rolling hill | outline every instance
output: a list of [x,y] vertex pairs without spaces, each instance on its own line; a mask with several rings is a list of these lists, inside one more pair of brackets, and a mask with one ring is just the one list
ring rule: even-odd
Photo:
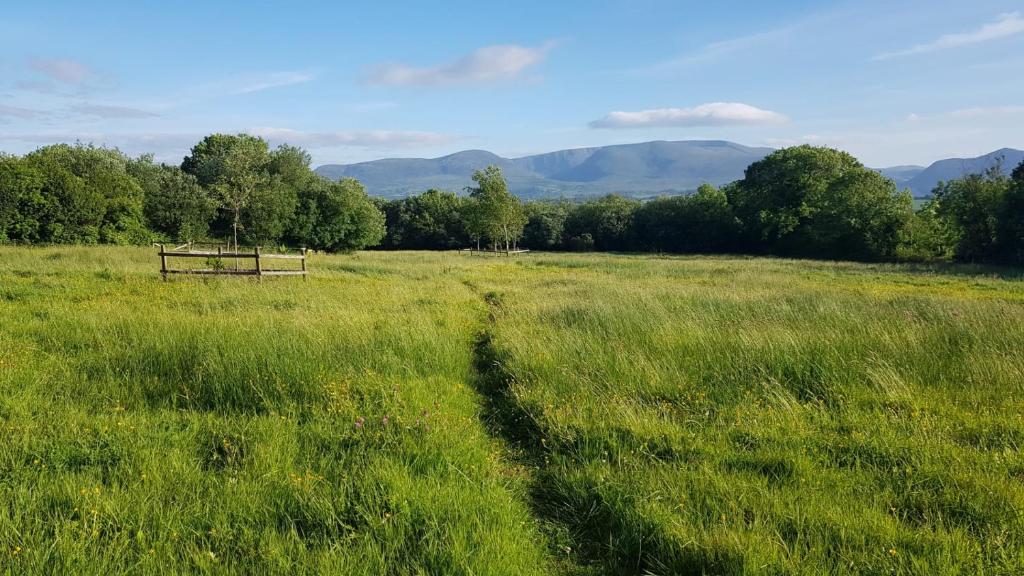
[[[512,192],[524,198],[587,198],[615,192],[640,198],[691,192],[704,182],[720,185],[742,178],[745,168],[751,163],[761,159],[774,149],[763,147],[749,147],[726,141],[655,141],[642,143],[565,150],[516,158],[505,158],[484,150],[469,150],[434,159],[392,158],[345,165],[331,164],[318,167],[316,172],[331,179],[351,177],[361,181],[371,195],[392,198],[403,197],[433,188],[460,191],[471,184],[472,171],[494,164],[503,169]],[[936,161],[927,167],[908,165],[877,169],[880,173],[894,181],[899,188],[909,188],[915,197],[928,197],[937,183],[984,171],[1001,159],[1007,174],[1024,159],[1024,151],[1004,148],[975,158],[953,158]]]
[[932,191],[939,182],[960,178],[969,174],[982,173],[1001,160],[1003,172],[1008,175],[1019,164],[1024,160],[1024,151],[1010,148],[1003,148],[984,155],[972,158],[955,158],[940,160],[935,162],[908,180],[906,184],[916,197],[930,196]]
[[318,173],[329,178],[353,177],[362,181],[370,194],[385,197],[400,197],[434,188],[459,191],[472,184],[470,176],[474,170],[493,164],[503,169],[512,192],[523,197],[588,197],[614,192],[641,197],[693,191],[704,182],[719,185],[741,178],[746,167],[771,152],[772,148],[755,148],[724,141],[656,141],[643,143],[565,150],[511,159],[480,150],[469,150],[434,159],[386,159],[347,165],[324,165],[316,169]]

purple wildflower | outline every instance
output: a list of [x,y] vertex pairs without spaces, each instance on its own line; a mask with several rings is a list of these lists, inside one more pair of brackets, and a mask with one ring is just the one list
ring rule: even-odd
[[354,425],[356,429],[361,429],[363,426],[365,421],[363,417],[359,416],[356,420]]
[[387,415],[384,415],[381,421],[383,426],[387,426],[389,421],[389,419]]

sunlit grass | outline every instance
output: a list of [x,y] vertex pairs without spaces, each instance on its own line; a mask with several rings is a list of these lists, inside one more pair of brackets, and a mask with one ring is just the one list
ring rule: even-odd
[[547,514],[565,524],[581,550],[580,559],[622,573],[984,573],[1017,573],[1024,568],[1024,542],[1021,444],[1024,440],[1024,285],[1017,280],[912,272],[895,267],[759,260],[550,258],[524,265],[526,282],[490,285],[501,292],[493,339],[516,406],[538,427],[537,449],[545,461],[537,480]]
[[1,565],[15,572],[112,574],[211,571],[299,573],[544,573],[545,549],[526,505],[522,484],[494,454],[493,442],[478,419],[479,399],[471,384],[471,347],[484,304],[434,261],[426,266],[417,258],[352,256],[320,259],[316,276],[306,283],[296,279],[252,280],[228,279],[159,281],[151,250],[67,249],[0,250],[1,326],[0,424],[6,441],[0,447],[0,475],[4,480],[0,518]]
[[159,279],[157,259],[151,249],[0,247],[0,547],[0,571],[12,573],[584,573],[1020,573],[1024,567],[1024,457],[1024,282],[1015,271],[958,267],[871,265],[766,259],[534,254],[516,258],[480,258],[451,253],[366,253],[313,257],[311,279]]

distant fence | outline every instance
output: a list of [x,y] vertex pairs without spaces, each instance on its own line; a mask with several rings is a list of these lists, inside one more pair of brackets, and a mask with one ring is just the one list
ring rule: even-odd
[[[214,250],[197,250],[192,242],[168,249],[162,244],[158,244],[161,264],[161,274],[165,281],[171,274],[194,275],[237,275],[262,277],[267,276],[302,276],[305,281],[308,277],[307,262],[308,251],[303,247],[299,254],[285,254],[263,253],[260,246],[254,247],[251,252],[238,250],[228,251],[219,246]],[[204,268],[170,268],[167,261],[172,258],[204,258],[210,267]],[[299,269],[270,268],[266,266],[267,260],[271,261],[296,260],[301,264]],[[254,267],[239,267],[238,262],[254,262]],[[234,267],[229,267],[224,264],[225,260],[234,260]]]
[[517,254],[523,254],[531,251],[528,249],[493,249],[471,248],[465,248],[460,250],[471,255],[477,254],[496,255],[504,255],[509,256]]

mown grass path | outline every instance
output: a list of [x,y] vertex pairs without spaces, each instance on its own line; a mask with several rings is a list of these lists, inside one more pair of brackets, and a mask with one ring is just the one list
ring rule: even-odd
[[497,450],[510,473],[521,478],[525,486],[524,495],[540,530],[544,533],[549,554],[552,559],[551,569],[562,574],[585,574],[584,570],[573,550],[572,541],[567,538],[566,527],[557,521],[543,505],[543,488],[540,484],[540,475],[543,471],[544,459],[540,430],[527,414],[521,411],[510,392],[511,376],[505,369],[492,341],[494,327],[502,304],[500,293],[492,291],[482,292],[476,284],[467,280],[463,284],[481,299],[487,310],[472,348],[474,370],[471,382],[481,397],[481,417],[485,427],[495,440]]

